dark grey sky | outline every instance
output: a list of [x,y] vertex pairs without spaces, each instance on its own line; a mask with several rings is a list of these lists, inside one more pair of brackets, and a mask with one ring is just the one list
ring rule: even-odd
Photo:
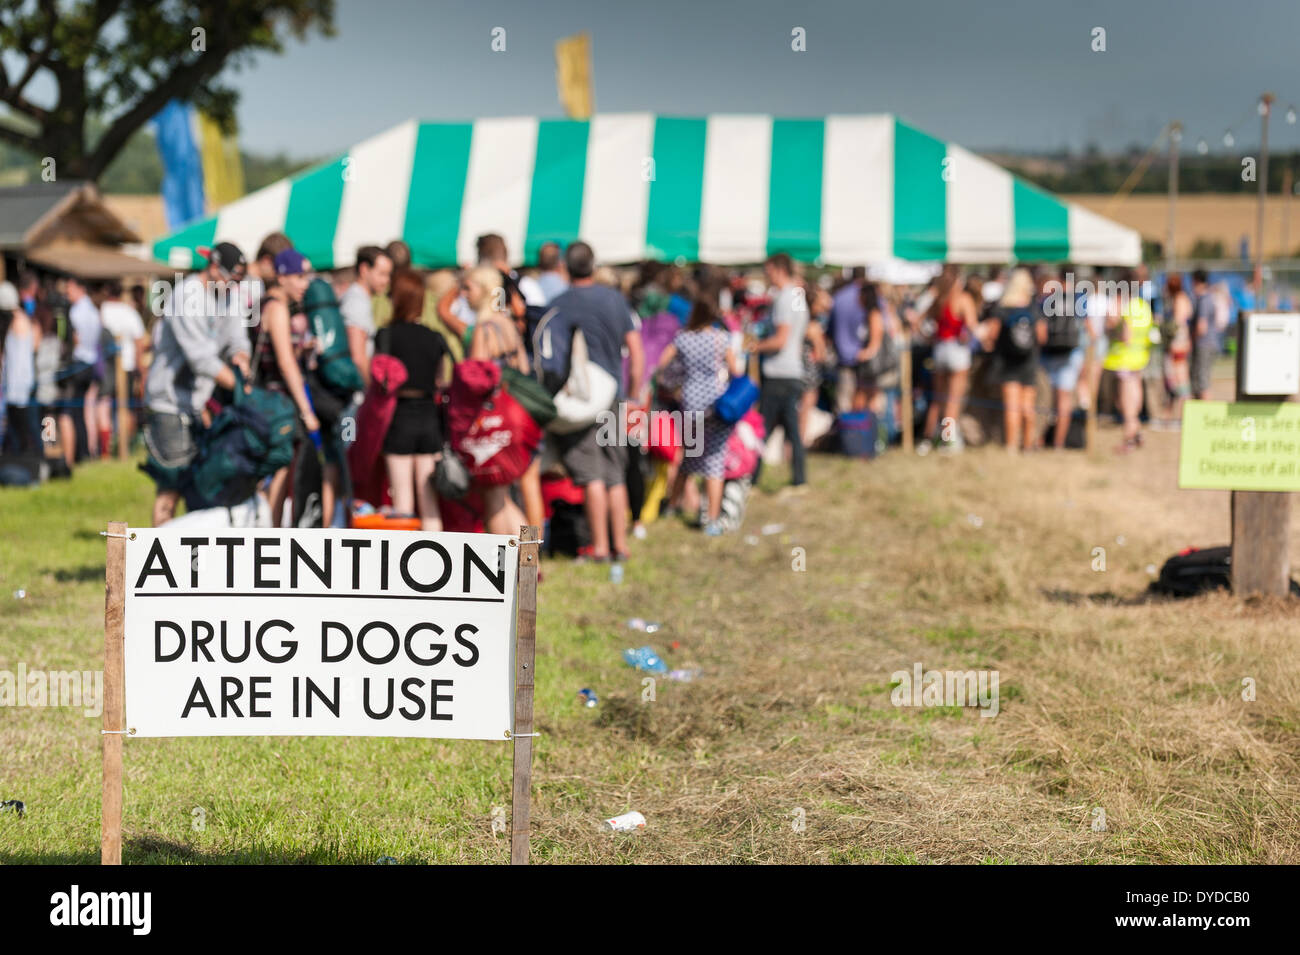
[[[990,0],[940,0],[771,2],[764,0],[649,0],[642,2],[555,0],[436,2],[415,0],[338,0],[338,37],[290,44],[285,56],[263,58],[233,78],[244,94],[239,111],[244,147],[308,157],[332,153],[408,118],[457,119],[499,115],[561,115],[554,82],[553,42],[583,28],[593,35],[596,109],[693,115],[714,112],[763,112],[787,116],[889,111],[942,138],[980,149],[1045,150],[1096,142],[1105,148],[1151,142],[1169,117],[1184,120],[1189,150],[1203,136],[1219,152],[1225,128],[1236,127],[1236,152],[1257,142],[1259,122],[1252,110],[1259,93],[1269,89],[1280,97],[1271,135],[1276,148],[1300,148],[1300,125],[1285,124],[1286,105],[1300,102],[1300,0]],[[1091,52],[1093,27],[1106,28],[1107,52]],[[791,51],[791,29],[806,29],[807,52]],[[491,30],[505,27],[507,51],[491,52]]]

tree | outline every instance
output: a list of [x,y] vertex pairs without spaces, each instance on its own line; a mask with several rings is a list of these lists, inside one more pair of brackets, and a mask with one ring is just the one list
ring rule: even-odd
[[[146,0],[12,0],[0,8],[0,49],[26,57],[22,70],[12,73],[0,59],[0,101],[23,122],[0,126],[0,139],[35,155],[54,157],[59,176],[96,179],[139,129],[173,98],[189,101],[212,116],[227,132],[233,129],[238,92],[218,80],[226,68],[237,68],[258,52],[282,52],[286,34],[302,39],[312,27],[327,37],[334,35],[334,0],[223,0],[213,3]],[[48,107],[31,100],[27,92],[33,79],[44,72],[52,79],[56,95]],[[89,117],[106,117],[101,134],[95,136]]]

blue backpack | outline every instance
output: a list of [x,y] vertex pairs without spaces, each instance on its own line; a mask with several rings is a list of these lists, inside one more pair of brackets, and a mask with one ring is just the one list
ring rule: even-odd
[[220,506],[233,506],[252,496],[259,481],[292,463],[297,411],[286,395],[258,388],[245,393],[242,377],[237,376],[233,403],[223,408],[200,438],[197,456],[184,478],[181,489],[189,510]]

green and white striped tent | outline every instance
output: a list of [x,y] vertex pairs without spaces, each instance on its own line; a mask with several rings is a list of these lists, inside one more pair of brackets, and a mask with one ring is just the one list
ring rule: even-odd
[[265,233],[282,229],[318,269],[352,265],[357,247],[404,238],[417,265],[435,267],[473,261],[475,236],[489,231],[502,234],[517,262],[533,262],[540,243],[584,238],[604,262],[619,263],[649,258],[733,264],[755,263],[776,251],[831,265],[871,264],[893,258],[993,264],[1015,260],[1130,265],[1140,261],[1139,234],[1031,186],[962,147],[936,139],[889,115],[841,115],[810,119],[780,119],[758,114],[683,118],[634,113],[598,115],[587,121],[498,117],[461,123],[407,122],[356,145],[344,156],[250,194],[155,244],[156,258],[184,268],[196,247],[229,240],[252,256]]

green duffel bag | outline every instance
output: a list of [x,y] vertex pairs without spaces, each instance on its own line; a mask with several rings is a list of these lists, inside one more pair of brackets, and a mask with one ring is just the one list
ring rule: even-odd
[[540,427],[544,429],[555,417],[557,412],[553,399],[537,379],[507,366],[501,369],[502,383],[506,391],[518,402]]

